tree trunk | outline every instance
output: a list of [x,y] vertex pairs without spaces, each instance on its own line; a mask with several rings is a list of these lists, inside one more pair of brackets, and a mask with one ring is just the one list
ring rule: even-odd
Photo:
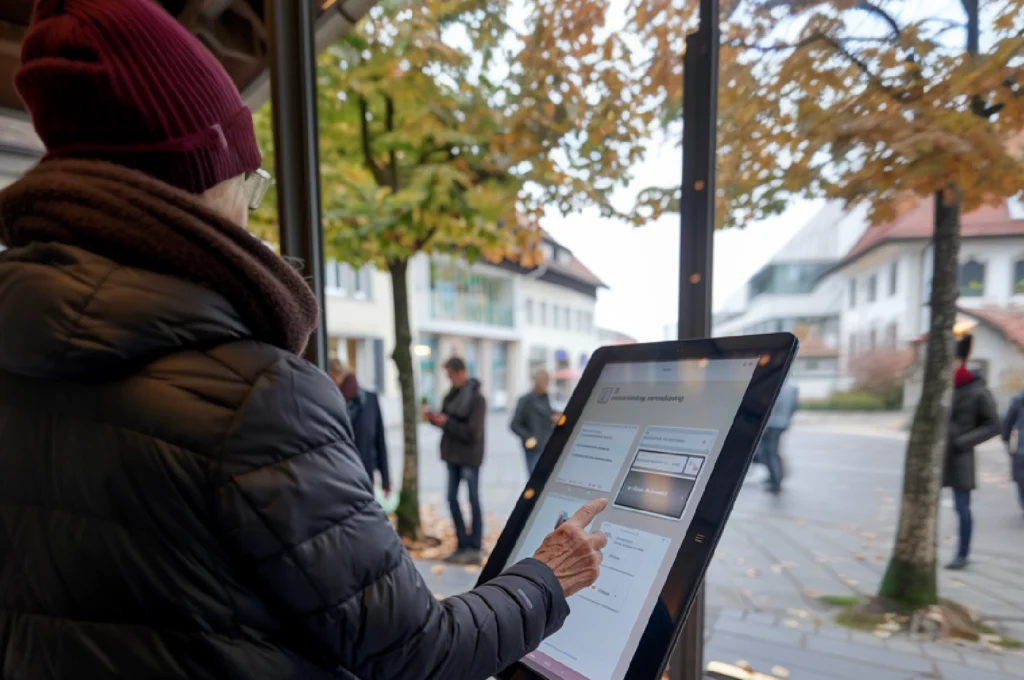
[[916,409],[906,455],[900,517],[893,554],[880,588],[880,596],[912,610],[935,603],[938,599],[936,575],[938,501],[941,483],[941,472],[947,444],[947,428],[952,387],[953,338],[958,290],[958,258],[960,239],[960,193],[955,186],[935,195],[934,247],[930,305],[930,318],[921,397]]
[[418,450],[417,431],[419,416],[417,412],[413,363],[411,350],[412,336],[410,324],[408,283],[407,278],[409,261],[405,259],[389,262],[388,267],[392,283],[394,315],[395,345],[393,359],[397,368],[401,392],[403,433],[403,468],[402,483],[397,510],[397,532],[404,537],[418,540],[421,536],[418,489]]

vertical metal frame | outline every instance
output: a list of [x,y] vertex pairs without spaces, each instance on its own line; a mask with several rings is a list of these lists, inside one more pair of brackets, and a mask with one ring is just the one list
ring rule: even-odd
[[[698,30],[686,37],[683,84],[683,166],[681,205],[678,334],[679,339],[708,337],[711,331],[713,236],[715,221],[715,172],[720,33],[718,0],[700,0],[700,21]],[[702,585],[670,658],[669,671],[671,680],[701,680],[704,676],[703,657],[705,610],[704,589]]]
[[320,315],[318,326],[306,350],[305,358],[324,369],[327,359],[327,337],[325,325],[323,235],[321,211],[318,142],[315,30],[315,14],[318,4],[307,0],[267,0],[265,17],[268,35],[276,166],[276,182],[278,203],[281,255],[301,265],[301,272],[316,296]]

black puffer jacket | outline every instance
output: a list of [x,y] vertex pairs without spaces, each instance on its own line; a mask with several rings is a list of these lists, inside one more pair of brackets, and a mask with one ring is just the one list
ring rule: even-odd
[[976,486],[975,447],[998,435],[1000,431],[1000,423],[996,404],[983,379],[963,369],[962,379],[959,372],[953,395],[943,472],[943,486],[963,490],[973,490]]
[[549,568],[530,559],[468,595],[436,601],[373,498],[370,482],[355,451],[341,396],[327,377],[295,356],[253,340],[233,309],[218,294],[175,279],[125,267],[73,247],[37,245],[0,254],[0,671],[3,680],[130,678],[134,679],[440,678],[483,679],[525,654],[560,626],[569,610]]

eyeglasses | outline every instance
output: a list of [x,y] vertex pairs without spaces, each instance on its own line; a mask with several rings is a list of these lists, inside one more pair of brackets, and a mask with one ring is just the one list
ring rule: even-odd
[[258,169],[252,172],[246,173],[244,181],[248,209],[251,211],[258,209],[271,185],[275,182],[272,177],[268,172]]

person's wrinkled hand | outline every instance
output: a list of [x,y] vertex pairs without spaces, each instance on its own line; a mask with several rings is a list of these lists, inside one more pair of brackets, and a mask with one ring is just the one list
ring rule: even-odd
[[598,578],[602,556],[601,551],[607,542],[607,538],[602,531],[587,532],[586,528],[598,513],[604,510],[608,503],[608,499],[597,499],[586,504],[556,530],[549,534],[533,557],[551,568],[562,587],[566,598],[592,585]]
[[529,437],[524,444],[526,449],[530,450],[534,449],[537,445],[537,439],[534,437]]

